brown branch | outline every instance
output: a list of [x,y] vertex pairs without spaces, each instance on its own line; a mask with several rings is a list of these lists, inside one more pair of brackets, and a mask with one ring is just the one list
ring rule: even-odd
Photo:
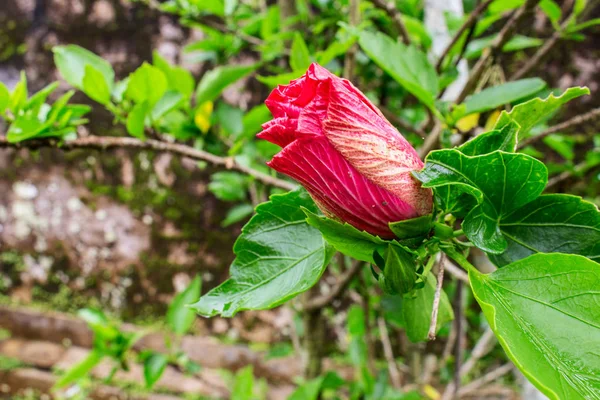
[[456,278],[466,283],[470,283],[469,282],[468,274],[454,264],[453,262],[446,258],[445,266],[445,270]]
[[[358,43],[354,43],[346,53],[344,61],[344,65],[343,76],[345,79],[352,80],[354,75],[355,66],[356,60],[356,55],[358,47]],[[360,23],[360,0],[349,0],[349,24],[353,27],[357,27]]]
[[205,161],[217,166],[221,166],[227,169],[234,170],[250,175],[262,183],[288,190],[294,190],[297,186],[292,183],[261,172],[237,163],[232,157],[222,157],[200,150],[195,149],[188,145],[177,143],[172,143],[150,139],[143,141],[135,138],[129,137],[91,136],[81,137],[71,141],[60,143],[55,139],[42,139],[30,140],[17,143],[9,143],[5,136],[0,136],[0,148],[32,149],[36,149],[44,147],[52,147],[67,151],[79,149],[88,149],[105,150],[115,148],[127,148],[165,152],[187,157],[199,161]]
[[352,280],[361,270],[363,266],[363,263],[359,261],[354,261],[349,269],[340,276],[335,286],[325,295],[311,299],[304,304],[303,308],[305,311],[309,311],[322,308],[328,305],[340,295],[345,290]]
[[388,370],[391,382],[393,387],[398,389],[401,388],[402,382],[401,375],[398,366],[394,357],[392,346],[390,340],[389,335],[386,324],[384,318],[379,317],[377,321],[380,335],[381,336],[384,353],[388,366]]
[[437,283],[434,298],[432,311],[430,325],[428,333],[428,340],[435,340],[436,336],[436,330],[438,317],[439,305],[441,296],[443,280],[444,279],[445,257],[446,259],[445,253],[441,253],[441,258],[438,264]]
[[511,362],[507,362],[501,366],[487,373],[480,378],[473,381],[459,390],[458,394],[461,396],[468,394],[476,390],[482,386],[495,380],[508,373],[514,369],[514,364]]
[[467,19],[455,34],[451,41],[441,54],[437,62],[436,67],[436,71],[439,73],[441,70],[444,60],[450,52],[454,46],[460,39],[463,33],[475,25],[480,15],[485,12],[489,5],[493,0],[485,0],[478,5],[471,13]]
[[560,174],[553,177],[549,179],[546,188],[547,189],[551,188],[566,180],[574,175],[586,172],[590,167],[587,162],[583,161],[583,162],[576,164],[573,169],[569,171],[565,171]]
[[564,32],[568,26],[572,18],[567,18],[561,25],[560,27],[550,38],[546,40],[543,46],[537,50],[531,58],[528,58],[528,61],[516,72],[508,79],[513,81],[521,78],[527,74],[533,69],[539,65],[542,60],[549,52],[554,46],[562,36]]
[[418,150],[418,154],[423,160],[427,155],[436,145],[439,140],[439,138],[443,129],[442,123],[440,121],[436,121],[436,123],[431,132],[427,135],[423,144]]
[[583,114],[574,117],[568,120],[558,124],[552,127],[547,129],[539,134],[531,137],[521,142],[518,147],[519,149],[532,144],[537,141],[551,134],[588,122],[600,117],[600,107],[591,110]]
[[386,12],[393,22],[395,26],[399,32],[404,44],[408,45],[411,44],[410,36],[406,27],[402,19],[402,15],[397,9],[394,2],[385,0],[371,0],[374,5],[378,8]]
[[464,101],[467,96],[475,89],[480,79],[488,64],[493,61],[495,57],[499,54],[504,46],[514,34],[516,30],[525,17],[532,11],[540,0],[526,0],[525,4],[513,13],[511,17],[498,34],[489,48],[485,49],[482,55],[474,67],[465,86],[457,98],[455,103],[460,103]]

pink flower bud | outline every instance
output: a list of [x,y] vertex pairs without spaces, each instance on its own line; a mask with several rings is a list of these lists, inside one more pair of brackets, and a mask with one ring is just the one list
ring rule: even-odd
[[423,189],[418,181],[411,175],[411,171],[420,170],[424,165],[415,150],[370,101],[347,80],[339,78],[317,64],[312,64],[305,75],[285,85],[277,87],[270,95],[265,103],[274,116],[273,120],[266,123],[258,137],[269,141],[284,148],[267,164],[272,168],[293,178],[304,186],[324,213],[329,217],[346,222],[357,228],[385,238],[394,237],[387,223],[418,217],[430,213],[432,209],[432,192],[428,189]]

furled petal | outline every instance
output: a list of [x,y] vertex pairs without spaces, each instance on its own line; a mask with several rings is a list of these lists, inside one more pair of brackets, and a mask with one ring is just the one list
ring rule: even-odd
[[269,166],[280,172],[288,175],[298,181],[304,186],[327,215],[333,216],[358,228],[380,236],[384,238],[390,238],[394,236],[389,229],[388,222],[402,220],[415,217],[419,215],[413,206],[408,204],[388,191],[372,183],[349,164],[325,137],[313,137],[300,138],[287,146],[268,163]]
[[[366,103],[356,94],[358,90],[348,86],[349,82],[338,78],[330,81],[328,95],[321,94],[322,90],[320,87],[317,96],[327,96],[327,116],[322,123],[322,131],[333,145],[351,165],[357,169],[360,174],[399,197],[416,209],[422,215],[432,211],[432,197],[429,189],[422,189],[418,181],[411,175],[411,171],[419,170],[423,167],[423,163],[414,149],[402,135],[379,113],[374,111],[370,102]],[[299,122],[300,128],[308,106],[300,113]]]
[[258,138],[263,139],[280,146],[285,147],[297,138],[297,127],[298,123],[297,119],[282,117],[276,118],[262,125],[263,131],[256,135]]

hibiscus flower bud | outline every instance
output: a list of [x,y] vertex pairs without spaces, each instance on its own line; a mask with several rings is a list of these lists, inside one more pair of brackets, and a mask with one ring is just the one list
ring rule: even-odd
[[432,194],[430,190],[422,188],[419,182],[411,175],[411,171],[420,170],[424,165],[415,150],[364,95],[347,80],[339,78],[317,64],[312,64],[305,75],[273,90],[265,103],[275,118],[263,125],[263,131],[257,136],[284,148],[267,164],[272,168],[295,179],[305,187],[321,210],[329,217],[346,222],[361,230],[386,238],[394,237],[387,223],[418,217],[430,213],[432,209]]

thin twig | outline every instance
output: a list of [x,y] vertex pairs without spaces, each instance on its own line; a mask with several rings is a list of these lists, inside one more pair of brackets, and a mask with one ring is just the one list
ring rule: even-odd
[[497,340],[492,330],[488,327],[476,344],[472,350],[470,358],[466,360],[460,369],[460,376],[463,377],[469,374],[479,360],[483,357],[490,352]]
[[[358,46],[355,42],[348,50],[345,55],[343,76],[345,79],[352,80],[354,75],[356,56]],[[349,24],[353,27],[357,27],[360,23],[360,0],[349,0]]]
[[501,366],[487,373],[480,378],[471,382],[467,385],[460,389],[458,393],[460,397],[461,396],[468,394],[476,390],[484,385],[493,381],[508,373],[514,369],[514,364],[511,362],[507,362]]
[[442,252],[440,260],[438,264],[437,283],[434,297],[433,306],[430,325],[428,333],[428,340],[435,340],[436,336],[436,331],[438,315],[440,301],[444,276],[444,272],[445,262],[446,255]]
[[79,149],[90,149],[105,150],[113,148],[126,148],[152,150],[180,155],[196,160],[205,161],[215,165],[224,167],[231,170],[236,170],[249,175],[262,183],[288,190],[292,190],[296,188],[294,184],[258,171],[238,163],[231,157],[221,157],[192,147],[184,144],[160,141],[153,139],[148,139],[144,141],[130,137],[93,136],[92,135],[61,143],[55,139],[42,139],[30,140],[17,143],[9,143],[5,136],[0,136],[0,148],[32,149],[36,149],[44,147],[53,147],[61,150],[68,151]]
[[443,129],[442,123],[436,120],[435,124],[431,132],[427,135],[423,144],[419,149],[418,152],[419,155],[422,159],[426,157],[429,152],[434,148],[439,140],[439,138]]
[[374,5],[378,8],[386,12],[391,19],[399,32],[404,44],[409,45],[411,42],[409,34],[407,29],[402,19],[402,15],[397,9],[394,2],[390,1],[382,0],[371,0]]
[[501,51],[504,46],[511,38],[522,21],[534,8],[540,0],[526,0],[525,4],[515,11],[496,37],[489,48],[486,48],[473,69],[463,89],[456,99],[456,103],[461,103],[475,88],[487,66]]
[[381,337],[384,353],[388,366],[388,370],[393,387],[400,389],[402,385],[401,375],[399,371],[398,366],[394,357],[393,351],[390,340],[385,320],[380,316],[377,321],[380,335]]
[[574,117],[570,119],[545,130],[537,135],[531,137],[523,141],[519,144],[518,148],[522,148],[526,146],[530,145],[539,140],[551,134],[562,131],[567,129],[593,120],[600,117],[600,107],[591,110],[583,114]]
[[451,41],[441,54],[437,62],[436,67],[436,71],[439,73],[441,70],[443,62],[446,57],[450,52],[454,46],[460,39],[463,33],[475,25],[480,15],[485,12],[489,5],[493,0],[485,0],[476,7],[471,13],[467,19],[455,34]]
[[576,174],[580,174],[584,172],[591,167],[586,161],[582,161],[584,162],[579,163],[574,166],[572,170],[562,172],[562,173],[553,177],[549,179],[546,188],[547,189],[551,188],[566,180],[572,176]]
[[349,269],[340,276],[335,286],[326,294],[322,296],[311,299],[303,306],[304,310],[308,311],[327,306],[341,294],[345,290],[352,280],[361,270],[363,266],[363,263],[359,261],[354,261]]
[[461,380],[461,373],[463,350],[462,351],[463,341],[463,320],[462,299],[462,295],[464,283],[462,281],[458,280],[456,284],[456,290],[453,302],[454,314],[454,329],[456,332],[456,338],[454,350],[454,371],[453,382],[448,385],[443,393],[442,400],[446,400],[455,399],[457,395]]
[[528,61],[517,71],[510,77],[511,81],[517,80],[521,78],[527,74],[533,69],[539,65],[542,60],[549,52],[559,40],[562,36],[570,21],[570,18],[567,18],[561,25],[560,29],[556,30],[552,36],[545,41],[544,45],[537,50],[531,58],[528,58]]
[[463,270],[458,267],[450,260],[446,258],[445,266],[445,270],[456,278],[464,282],[468,283],[469,281],[468,275]]
[[423,138],[424,138],[428,135],[421,128],[412,126],[409,122],[405,121],[390,110],[385,107],[379,106],[380,110],[389,121],[400,128],[404,131],[408,132],[412,132]]

